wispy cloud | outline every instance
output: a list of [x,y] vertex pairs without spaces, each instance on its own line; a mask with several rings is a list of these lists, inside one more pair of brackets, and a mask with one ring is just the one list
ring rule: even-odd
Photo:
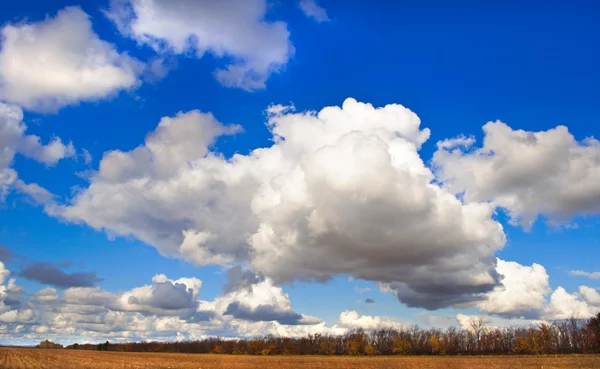
[[569,272],[569,274],[572,276],[581,276],[586,277],[593,280],[597,280],[600,279],[600,272],[587,272],[580,270],[574,270]]
[[307,17],[311,18],[320,23],[330,21],[330,19],[327,14],[326,10],[318,4],[316,0],[300,0],[298,5],[302,11]]
[[360,294],[366,293],[372,291],[372,289],[368,287],[361,287],[355,286],[354,291]]

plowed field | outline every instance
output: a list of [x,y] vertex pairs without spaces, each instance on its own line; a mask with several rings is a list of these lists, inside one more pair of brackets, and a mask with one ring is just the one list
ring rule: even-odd
[[368,358],[305,356],[247,356],[133,353],[60,350],[26,349],[0,349],[0,368],[5,369],[119,369],[123,368],[146,369],[210,369],[214,368],[233,369],[255,369],[270,368],[285,369],[298,368],[313,369],[317,368],[330,369],[371,369],[404,368],[426,369],[451,368],[487,369],[494,368],[528,368],[543,369],[558,368],[562,369],[577,368],[600,368],[600,355],[540,356],[455,357],[382,357]]

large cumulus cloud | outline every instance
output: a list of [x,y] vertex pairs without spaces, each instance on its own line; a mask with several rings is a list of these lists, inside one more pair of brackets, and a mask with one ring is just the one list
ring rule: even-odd
[[219,136],[239,132],[239,127],[220,123],[210,114],[193,111],[163,118],[156,130],[148,135],[144,144],[129,152],[113,151],[106,153],[88,188],[82,190],[68,206],[57,207],[56,214],[72,221],[81,222],[117,235],[132,235],[158,248],[162,254],[188,259],[198,265],[244,262],[276,283],[296,280],[326,280],[340,273],[348,273],[360,278],[387,283],[395,290],[400,300],[412,306],[423,306],[431,309],[475,301],[499,284],[494,253],[506,242],[502,226],[492,218],[493,206],[487,203],[463,203],[455,196],[436,184],[433,174],[420,157],[419,149],[429,136],[429,129],[421,129],[419,117],[403,106],[394,104],[379,108],[347,98],[342,107],[327,107],[318,112],[296,112],[289,107],[273,106],[268,109],[268,124],[274,143],[269,147],[256,149],[249,154],[225,158],[209,149]]

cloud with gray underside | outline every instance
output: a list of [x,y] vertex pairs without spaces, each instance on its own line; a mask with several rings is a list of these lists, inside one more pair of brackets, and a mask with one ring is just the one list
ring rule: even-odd
[[103,280],[96,275],[96,272],[79,272],[67,273],[50,263],[46,262],[35,262],[28,265],[21,270],[19,275],[27,279],[41,283],[46,285],[50,285],[59,288],[84,287],[93,287],[97,283]]
[[302,324],[302,315],[290,310],[285,311],[277,310],[275,306],[269,305],[260,305],[254,308],[248,306],[236,301],[228,305],[224,315],[230,315],[238,319],[253,321],[276,321],[281,324],[292,325]]
[[225,294],[249,287],[263,281],[264,277],[253,272],[253,271],[244,269],[240,266],[234,266],[227,271],[227,283],[223,287],[223,293]]
[[3,262],[8,262],[12,261],[15,256],[15,254],[9,249],[6,246],[0,245],[0,261]]

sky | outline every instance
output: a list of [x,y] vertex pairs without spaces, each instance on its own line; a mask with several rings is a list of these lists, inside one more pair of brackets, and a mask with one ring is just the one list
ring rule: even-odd
[[48,338],[59,343],[197,339],[210,336],[243,337],[270,334],[299,337],[311,333],[341,334],[355,328],[468,326],[469,319],[483,315],[491,326],[525,325],[571,317],[585,318],[600,312],[600,143],[597,139],[600,95],[600,7],[592,2],[459,2],[265,1],[120,0],[104,1],[22,0],[1,5],[0,24],[0,344],[32,344]]

